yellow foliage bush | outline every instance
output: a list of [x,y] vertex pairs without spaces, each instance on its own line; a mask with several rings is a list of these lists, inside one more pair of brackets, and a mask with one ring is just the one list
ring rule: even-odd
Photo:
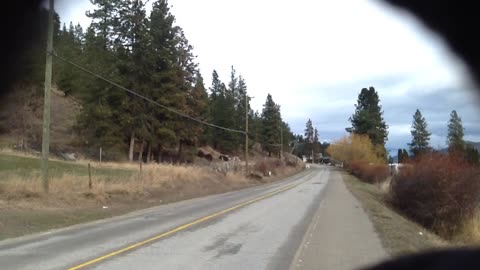
[[348,164],[354,162],[364,162],[374,164],[385,164],[385,160],[382,158],[384,150],[382,146],[377,146],[373,145],[371,141],[367,135],[350,134],[349,136],[345,136],[338,140],[332,143],[327,149],[327,153],[335,160],[341,161]]

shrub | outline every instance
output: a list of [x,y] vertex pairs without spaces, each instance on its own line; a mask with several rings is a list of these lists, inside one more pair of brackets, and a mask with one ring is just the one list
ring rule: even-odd
[[386,180],[389,174],[389,170],[388,166],[381,164],[372,164],[362,161],[354,161],[348,164],[348,170],[358,178],[363,181],[372,184],[380,183]]
[[285,166],[284,162],[280,160],[272,158],[270,159],[266,159],[259,161],[258,160],[255,164],[254,170],[260,172],[265,176],[268,175],[268,171],[272,171],[272,174],[276,174],[277,169],[278,169]]
[[254,168],[254,170],[259,172],[263,175],[265,176],[268,170],[268,166],[267,162],[263,161],[259,161],[261,162],[256,162]]
[[351,134],[349,136],[345,136],[331,144],[329,146],[326,150],[329,155],[335,160],[350,163],[361,161],[369,163],[377,164],[381,164],[387,161],[383,158],[384,154],[384,150],[383,146],[373,144],[367,135]]
[[399,174],[393,178],[391,184],[390,197],[391,203],[397,208],[413,219],[443,236],[449,238],[458,232],[462,223],[472,217],[477,206],[480,191],[479,170],[471,166],[463,159],[459,157],[439,154],[432,154],[417,159],[415,163],[400,170]]

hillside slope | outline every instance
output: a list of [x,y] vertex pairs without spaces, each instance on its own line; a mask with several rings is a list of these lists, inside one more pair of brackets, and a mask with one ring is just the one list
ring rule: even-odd
[[[22,149],[22,145],[29,149],[36,151],[40,151],[41,147],[42,122],[43,112],[43,98],[41,89],[34,87],[17,86],[15,90],[10,92],[0,103],[1,108],[0,113],[0,147]],[[51,148],[53,152],[58,151],[66,151],[71,150],[74,137],[73,129],[80,107],[73,97],[67,97],[60,91],[53,88],[51,108]]]

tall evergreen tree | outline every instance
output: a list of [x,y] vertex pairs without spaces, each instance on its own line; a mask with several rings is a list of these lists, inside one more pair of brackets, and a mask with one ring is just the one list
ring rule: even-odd
[[[225,92],[225,103],[223,109],[224,118],[226,127],[231,128],[238,129],[241,124],[238,117],[239,112],[239,108],[238,82],[238,78],[236,74],[236,71],[232,65],[231,69],[230,82],[229,82]],[[231,151],[236,150],[240,150],[240,146],[242,139],[238,133],[224,132],[224,136],[229,144],[228,148]]]
[[283,151],[290,152],[292,146],[293,148],[293,142],[295,139],[295,137],[288,123],[282,121],[282,126],[283,144]]
[[[187,101],[188,109],[187,114],[194,117],[197,117],[203,120],[208,120],[208,94],[205,88],[203,78],[199,72],[197,72],[195,80],[195,85],[189,93]],[[185,128],[185,130],[189,132],[189,136],[193,139],[195,143],[199,142],[204,144],[207,143],[207,138],[203,135],[207,128],[197,123],[193,123],[195,124],[189,126],[192,128]]]
[[[59,88],[67,95],[74,94],[78,94],[81,88],[81,81],[79,81],[78,70],[68,63],[54,59],[54,80]],[[62,30],[59,33],[56,45],[56,50],[59,55],[72,61],[77,61],[80,59],[82,51],[82,45],[81,41],[77,40],[75,29],[71,21],[68,31],[64,23]]]
[[319,153],[320,151],[320,146],[322,145],[320,145],[318,132],[316,128],[314,128],[313,145],[313,149],[315,153]]
[[282,121],[280,110],[280,106],[274,102],[272,97],[269,93],[265,103],[263,106],[262,115],[263,133],[262,131],[263,139],[263,145],[269,156],[272,156],[272,154],[278,154],[280,149],[278,145],[280,142],[280,136]]
[[307,119],[309,120],[307,121],[304,135],[305,141],[308,143],[313,143],[314,141],[314,130],[313,125],[311,119]]
[[311,154],[313,148],[314,138],[314,130],[313,125],[311,119],[308,119],[307,123],[306,121],[306,127],[304,131],[304,137],[305,141],[304,150],[304,154],[308,155],[312,155]]
[[[125,144],[120,119],[123,119],[124,112],[122,109],[125,95],[115,87],[97,78],[88,77],[83,83],[83,92],[81,96],[82,108],[77,120],[76,130],[82,142],[90,151],[94,152],[98,151],[99,146],[103,148],[107,158],[119,158],[123,155]],[[83,58],[87,68],[99,74],[108,74],[113,80],[117,79],[118,74],[114,65],[116,59],[111,51],[107,50],[105,44],[105,39],[95,33],[95,29],[92,26],[87,29],[85,36],[85,41]]]
[[379,97],[377,91],[372,87],[367,88],[363,88],[358,97],[357,103],[355,106],[355,113],[349,119],[353,127],[346,128],[346,131],[357,134],[364,134],[368,135],[373,144],[384,148],[381,154],[380,154],[382,158],[386,160],[387,156],[385,146],[388,135],[388,127],[385,123]]
[[260,143],[262,140],[262,123],[261,114],[257,111],[255,111],[252,116],[251,120],[249,120],[249,133],[252,134],[253,143],[254,142]]
[[427,129],[427,123],[425,119],[422,115],[420,111],[417,109],[413,117],[412,129],[411,130],[412,140],[409,144],[410,150],[412,154],[416,157],[420,155],[424,154],[430,151],[429,141],[431,133]]
[[397,153],[397,157],[398,163],[403,163],[403,154],[402,149],[399,148]]
[[[211,95],[210,96],[210,115],[212,122],[216,125],[231,128],[235,128],[235,103],[232,88],[228,89],[223,82],[220,81],[218,74],[214,69],[212,76],[212,85],[210,88]],[[237,135],[225,130],[215,129],[212,132],[212,141],[214,148],[227,152],[235,151],[238,147],[237,140]],[[232,85],[230,82],[230,88]]]
[[460,118],[455,110],[453,110],[450,115],[450,118],[448,126],[447,143],[449,151],[450,152],[461,152],[463,151],[465,147],[465,143],[463,139],[464,135],[464,129],[463,127],[461,118]]

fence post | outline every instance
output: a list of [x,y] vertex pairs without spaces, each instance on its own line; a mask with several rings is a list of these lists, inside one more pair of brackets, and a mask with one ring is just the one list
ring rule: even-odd
[[92,164],[88,163],[88,169],[89,183],[88,182],[89,189],[92,189],[92,184],[91,169],[91,165]]
[[101,164],[102,160],[102,147],[100,147],[99,152],[99,161]]

